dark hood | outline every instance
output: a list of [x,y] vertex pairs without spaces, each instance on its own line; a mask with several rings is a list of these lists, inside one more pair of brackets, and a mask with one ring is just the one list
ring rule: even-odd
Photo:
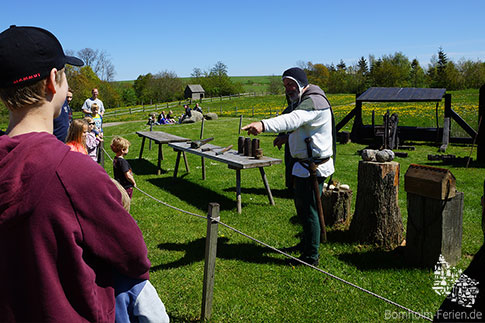
[[315,85],[311,84],[310,84],[303,94],[301,100],[302,102],[307,99],[312,99],[313,101],[315,110],[324,110],[331,107],[330,106],[330,105],[323,90],[319,87]]

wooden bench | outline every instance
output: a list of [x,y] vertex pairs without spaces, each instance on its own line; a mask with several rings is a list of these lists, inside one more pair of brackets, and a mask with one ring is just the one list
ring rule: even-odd
[[[163,155],[162,144],[168,144],[174,142],[186,142],[190,141],[190,139],[174,135],[160,131],[137,131],[136,134],[143,138],[141,147],[139,155],[139,159],[142,159],[143,150],[144,150],[145,141],[147,138],[154,141],[158,145],[158,157],[157,170],[157,174],[160,175],[161,171],[161,160],[163,160]],[[189,168],[185,153],[183,154],[185,163],[185,165],[188,172]]]
[[[236,189],[237,209],[238,213],[242,213],[241,192],[241,169],[259,168],[263,183],[265,187],[268,198],[271,205],[275,204],[264,170],[264,167],[270,166],[275,164],[279,164],[283,161],[280,159],[264,156],[259,159],[247,156],[239,155],[236,150],[230,150],[217,156],[216,152],[225,148],[207,143],[200,148],[195,149],[190,147],[190,143],[182,142],[173,142],[168,144],[171,147],[178,153],[177,156],[174,172],[174,177],[176,179],[181,155],[186,152],[227,164],[230,169],[234,169],[236,172]],[[202,151],[202,147],[204,150],[209,149],[208,151]],[[202,174],[205,174],[204,169]]]

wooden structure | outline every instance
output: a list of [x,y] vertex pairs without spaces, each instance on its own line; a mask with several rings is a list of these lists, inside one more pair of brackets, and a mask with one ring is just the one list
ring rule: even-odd
[[351,204],[353,192],[349,189],[336,188],[334,189],[325,189],[322,194],[322,203],[325,223],[327,226],[331,226],[340,224],[346,227],[349,225],[351,217]]
[[405,188],[406,192],[420,195],[426,197],[442,200],[454,197],[456,190],[456,180],[452,173],[447,169],[435,167],[413,164],[411,164],[408,169],[405,175]]
[[[270,204],[274,206],[274,200],[263,168],[269,166],[276,164],[280,164],[283,160],[265,156],[258,159],[247,156],[239,155],[237,151],[232,149],[222,154],[216,154],[219,151],[225,148],[211,144],[206,144],[198,148],[191,148],[190,144],[185,142],[175,142],[167,144],[171,147],[178,153],[174,171],[174,177],[177,177],[178,167],[180,160],[181,154],[186,152],[206,158],[227,164],[230,169],[234,169],[236,172],[236,191],[237,209],[238,213],[242,213],[241,182],[241,170],[255,168],[259,168],[262,179]],[[205,173],[204,168],[202,173]]]
[[477,146],[478,144],[477,153],[477,161],[483,163],[485,162],[485,119],[485,105],[485,84],[481,86],[479,93],[479,129],[477,139]]
[[[440,150],[445,151],[448,143],[472,143],[477,133],[451,108],[451,94],[446,94],[446,89],[442,88],[391,88],[371,87],[362,94],[357,96],[355,108],[342,119],[336,126],[337,132],[341,129],[354,117],[354,121],[350,138],[353,142],[365,144],[375,144],[377,140],[382,140],[380,135],[377,133],[379,130],[374,123],[370,125],[364,125],[362,119],[362,106],[364,102],[436,102],[436,128],[429,128],[409,126],[397,126],[397,132],[398,142],[402,143],[407,140],[420,141],[426,141],[442,143]],[[450,137],[451,129],[451,120],[456,121],[460,127],[462,127],[470,137],[461,138],[455,137]],[[445,120],[443,128],[439,127],[438,114],[438,108],[439,104],[444,98],[444,114]]]
[[405,189],[407,193],[407,201],[408,215],[406,241],[406,256],[410,264],[427,267],[433,267],[438,261],[441,254],[451,266],[456,265],[461,258],[462,226],[464,194],[456,191],[456,180],[449,170],[440,168],[411,164],[405,175]]
[[354,239],[365,243],[374,244],[384,249],[392,249],[401,244],[404,238],[404,230],[400,210],[398,204],[399,174],[400,166],[398,162],[382,162],[360,161],[358,169],[358,184],[355,211],[350,226],[350,232]]
[[201,85],[197,84],[190,84],[188,85],[187,85],[184,91],[184,98],[186,99],[195,100],[199,100],[205,97],[205,91]]
[[[160,175],[161,171],[161,160],[163,160],[163,155],[162,144],[167,144],[173,142],[186,142],[190,141],[190,139],[182,137],[159,131],[137,131],[136,133],[138,136],[143,138],[139,155],[139,159],[142,159],[143,150],[144,150],[145,141],[147,138],[154,141],[158,146],[158,153],[157,174]],[[184,158],[185,164],[187,171],[189,171],[188,164],[185,153],[183,154]]]

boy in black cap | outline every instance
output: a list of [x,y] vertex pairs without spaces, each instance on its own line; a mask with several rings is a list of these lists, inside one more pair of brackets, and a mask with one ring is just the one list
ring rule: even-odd
[[[12,26],[0,34],[0,97],[9,110],[10,120],[6,135],[0,137],[0,249],[0,322],[17,321],[106,322],[115,320],[115,302],[113,284],[113,271],[135,279],[148,279],[149,262],[146,247],[141,233],[133,218],[126,212],[121,204],[121,195],[104,170],[87,156],[73,152],[53,135],[53,119],[58,115],[66,97],[68,85],[64,71],[65,64],[80,66],[84,63],[75,57],[65,56],[61,45],[54,35],[41,28]],[[84,195],[87,186],[90,190],[90,196]]]

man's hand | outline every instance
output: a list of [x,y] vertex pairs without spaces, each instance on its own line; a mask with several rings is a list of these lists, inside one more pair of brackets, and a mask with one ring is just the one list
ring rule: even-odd
[[246,130],[248,131],[248,135],[252,134],[253,135],[257,135],[263,132],[263,124],[260,120],[259,122],[254,122],[241,128],[241,130],[246,131]]
[[287,134],[283,135],[281,135],[276,137],[273,142],[273,146],[277,146],[279,150],[281,149],[282,145],[287,143],[289,135]]

